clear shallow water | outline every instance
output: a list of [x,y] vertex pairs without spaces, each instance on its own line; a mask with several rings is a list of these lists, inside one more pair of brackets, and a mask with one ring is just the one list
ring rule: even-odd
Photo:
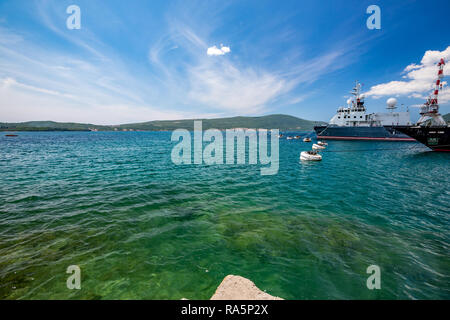
[[[297,140],[280,140],[280,170],[276,176],[261,176],[258,166],[227,165],[215,166],[173,165],[169,157],[173,145],[168,132],[129,132],[121,133],[58,132],[22,133],[16,138],[0,137],[0,299],[13,299],[209,299],[225,275],[236,274],[252,279],[260,289],[287,299],[410,299],[450,299],[449,213],[450,193],[450,154],[434,153],[416,143],[345,142],[331,141],[321,163],[299,163],[299,152],[312,146]],[[82,290],[66,289],[66,267],[74,263],[82,268]],[[366,289],[366,268],[373,263],[381,267],[381,290]]]

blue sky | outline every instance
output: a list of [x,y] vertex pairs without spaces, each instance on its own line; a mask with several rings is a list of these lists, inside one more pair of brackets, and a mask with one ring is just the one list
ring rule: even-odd
[[[46,0],[0,0],[0,122],[47,120],[115,124],[153,120],[244,115],[253,116],[280,113],[316,120],[329,120],[339,106],[344,105],[355,80],[359,80],[368,94],[366,104],[370,112],[384,111],[386,99],[394,95],[402,105],[419,105],[431,90],[436,69],[434,65],[440,57],[450,59],[449,19],[450,1],[194,1]],[[66,8],[73,3],[81,8],[81,30],[69,30],[66,26]],[[366,7],[376,3],[381,9],[381,30],[368,30]],[[450,112],[450,91],[444,86],[441,99],[441,113]],[[449,75],[450,63],[443,72]],[[418,108],[411,108],[416,116]]]

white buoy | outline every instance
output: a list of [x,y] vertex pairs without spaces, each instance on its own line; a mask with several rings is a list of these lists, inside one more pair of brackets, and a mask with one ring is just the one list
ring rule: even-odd
[[325,149],[325,147],[317,144],[313,144],[312,147],[313,150],[320,150]]
[[302,151],[300,155],[300,160],[307,161],[320,161],[322,160],[322,156],[316,152],[314,151]]

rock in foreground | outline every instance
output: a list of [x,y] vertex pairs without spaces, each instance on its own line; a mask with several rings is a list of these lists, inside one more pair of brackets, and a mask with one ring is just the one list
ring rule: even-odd
[[224,279],[219,286],[214,294],[211,298],[211,300],[283,300],[282,298],[276,297],[269,294],[258,289],[254,283],[248,279],[240,276],[228,275]]

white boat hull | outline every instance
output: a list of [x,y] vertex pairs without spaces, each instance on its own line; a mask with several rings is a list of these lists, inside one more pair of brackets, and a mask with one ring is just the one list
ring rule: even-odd
[[318,154],[311,154],[305,151],[302,151],[300,155],[300,160],[307,161],[320,161],[322,160],[322,156]]
[[325,147],[317,144],[313,144],[312,149],[315,150],[320,150],[325,149]]

